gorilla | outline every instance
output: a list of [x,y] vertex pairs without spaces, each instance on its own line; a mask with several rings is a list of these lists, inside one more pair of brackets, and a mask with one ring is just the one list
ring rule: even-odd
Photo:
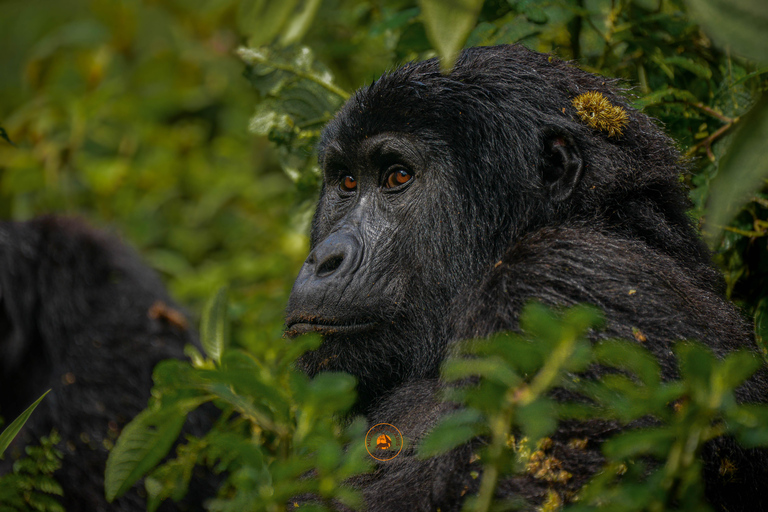
[[[324,181],[311,229],[310,252],[293,286],[286,313],[287,336],[317,331],[324,338],[320,347],[299,359],[298,366],[311,376],[323,371],[346,371],[358,377],[357,412],[365,414],[371,426],[385,421],[398,427],[415,445],[452,406],[439,400],[441,361],[462,340],[517,329],[520,311],[529,300],[560,307],[589,302],[605,311],[606,329],[590,334],[594,340],[619,337],[632,340],[637,328],[663,369],[664,380],[679,376],[671,342],[687,339],[701,340],[720,357],[738,348],[756,349],[748,324],[724,297],[724,283],[686,211],[690,205],[679,175],[685,170],[674,144],[649,117],[631,107],[614,81],[588,73],[552,57],[516,45],[466,49],[446,75],[436,59],[404,65],[358,91],[324,129],[317,151]],[[409,450],[352,483],[362,490],[369,510],[461,510],[463,496],[477,491],[471,443],[441,456],[419,461]],[[566,502],[603,464],[600,443],[621,428],[596,422],[560,423],[550,449],[573,477],[557,484],[528,474],[507,478],[498,487],[499,497],[521,496],[535,507],[553,490]],[[707,499],[720,510],[755,510],[768,504],[763,488],[768,476],[768,460],[760,450],[745,451],[726,439],[717,439],[706,450]],[[738,391],[739,401],[764,402],[768,383],[760,373]],[[718,474],[719,456],[745,461],[739,478],[726,479]],[[574,448],[568,439],[587,438],[586,447]]]
[[45,217],[27,222],[0,222],[0,402],[0,413],[10,422],[47,389],[52,389],[34,412],[0,463],[0,474],[7,473],[25,446],[56,429],[61,437],[62,467],[53,475],[65,491],[61,502],[67,510],[110,511],[146,510],[146,498],[139,495],[139,486],[109,505],[104,496],[104,470],[109,449],[124,425],[146,407],[152,383],[152,369],[162,359],[184,357],[184,344],[196,343],[196,336],[156,275],[140,261],[136,254],[118,241],[89,227],[82,221],[66,218]]

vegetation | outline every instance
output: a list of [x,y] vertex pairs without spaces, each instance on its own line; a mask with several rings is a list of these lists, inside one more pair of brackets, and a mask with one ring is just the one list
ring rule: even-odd
[[[331,420],[353,401],[353,381],[347,375],[329,375],[310,381],[291,369],[291,361],[317,339],[281,340],[282,314],[290,286],[307,251],[307,230],[319,179],[312,148],[322,126],[353,90],[401,62],[440,55],[446,68],[460,46],[519,42],[576,62],[584,69],[624,80],[637,105],[661,121],[689,160],[692,214],[699,219],[725,273],[730,297],[753,319],[759,343],[768,344],[768,197],[764,188],[768,160],[761,158],[768,131],[768,64],[764,53],[768,16],[761,0],[738,0],[739,10],[720,0],[391,0],[126,0],[10,1],[0,6],[0,217],[22,219],[46,212],[77,214],[123,234],[164,277],[174,295],[197,313],[218,288],[230,285],[230,303],[218,294],[204,311],[205,355],[192,353],[192,363],[166,362],[155,369],[155,392],[149,407],[126,428],[113,453],[106,483],[112,497],[145,473],[149,508],[184,495],[194,463],[226,475],[218,497],[207,504],[211,510],[282,510],[289,497],[310,491],[320,498],[315,508],[327,508],[333,500],[359,506],[360,496],[342,485],[344,478],[371,468],[361,440],[365,427],[358,421],[344,427]],[[501,336],[475,346],[473,367],[448,363],[447,376],[458,379],[470,372],[483,377],[481,387],[460,397],[469,406],[461,416],[451,418],[420,449],[424,455],[446,449],[479,433],[490,438],[480,494],[471,506],[487,511],[497,476],[523,469],[526,450],[508,440],[515,424],[533,445],[550,432],[557,417],[584,415],[628,421],[650,413],[661,421],[659,428],[622,434],[604,447],[610,468],[585,488],[576,509],[645,510],[701,510],[701,483],[695,453],[707,438],[728,431],[748,445],[768,443],[766,408],[735,405],[731,391],[754,370],[739,353],[719,362],[698,344],[681,344],[675,349],[685,369],[681,381],[661,383],[653,361],[634,345],[612,342],[591,347],[581,340],[584,329],[598,321],[594,313],[579,308],[552,319],[544,310],[527,311],[528,331],[544,344]],[[567,373],[592,361],[620,367],[637,378],[615,376],[579,389],[599,404],[590,410],[548,401],[546,389],[567,383]],[[158,466],[178,433],[186,412],[209,401],[223,412],[208,436],[187,439],[170,460]],[[8,493],[33,502],[21,481],[9,475],[0,478],[0,503]],[[31,462],[28,475],[51,476],[53,466]],[[648,455],[666,462],[647,476],[641,459]],[[501,342],[519,348],[520,359],[506,360]],[[630,368],[615,356],[628,350],[636,355]],[[527,390],[519,400],[504,401],[510,389]],[[55,452],[51,439],[40,446],[48,461]],[[544,360],[540,346],[565,356]],[[125,465],[125,452],[141,456],[135,465]],[[36,488],[53,496],[55,485]],[[665,404],[677,401],[686,405],[672,410]]]

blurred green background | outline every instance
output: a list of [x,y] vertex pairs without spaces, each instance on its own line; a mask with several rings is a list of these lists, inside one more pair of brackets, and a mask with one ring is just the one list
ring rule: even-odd
[[[757,165],[757,178],[732,177],[718,187],[711,187],[731,138],[767,85],[766,68],[739,55],[760,59],[760,24],[768,18],[762,1],[742,0],[737,19],[717,22],[722,2],[690,0],[700,17],[692,21],[683,2],[674,0],[465,0],[439,1],[287,0],[282,2],[251,0],[3,0],[0,7],[0,125],[14,145],[0,139],[0,217],[20,220],[51,212],[80,215],[123,236],[164,277],[175,297],[195,313],[219,285],[232,285],[236,340],[247,346],[279,337],[287,291],[307,251],[307,230],[318,185],[311,149],[319,130],[348,93],[396,65],[415,58],[450,56],[459,46],[518,42],[571,60],[588,70],[624,79],[637,105],[658,118],[690,159],[693,214],[701,219],[713,188],[723,189],[736,221],[719,241],[720,226],[712,228],[732,297],[760,321],[766,300],[768,199],[760,190],[766,164]],[[241,59],[236,51],[240,46],[261,47],[258,59]],[[760,141],[741,143],[749,150],[764,143],[756,120],[751,130]],[[727,183],[748,184],[748,191],[728,189]]]

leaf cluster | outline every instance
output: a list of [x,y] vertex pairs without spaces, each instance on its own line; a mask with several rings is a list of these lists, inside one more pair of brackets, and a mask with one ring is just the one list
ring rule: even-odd
[[[196,464],[223,477],[217,496],[206,503],[207,509],[214,511],[255,510],[272,511],[283,510],[291,500],[315,499],[314,510],[329,510],[334,502],[356,508],[361,505],[361,495],[345,484],[346,479],[370,469],[371,464],[363,442],[347,443],[364,435],[365,424],[359,421],[343,426],[337,421],[355,401],[355,379],[347,374],[325,373],[311,379],[292,368],[293,361],[303,352],[317,346],[318,337],[306,337],[284,343],[278,356],[268,364],[257,354],[226,348],[227,314],[225,293],[219,292],[208,305],[203,320],[202,339],[205,355],[190,347],[191,362],[165,361],[155,368],[151,403],[125,427],[108,459],[105,483],[106,496],[111,500],[123,494],[144,475],[149,511],[155,510],[166,499],[180,500],[186,495]],[[175,448],[175,456],[161,463],[173,446],[189,414],[216,416],[210,430],[200,437],[189,436]],[[208,403],[217,411],[192,412]]]

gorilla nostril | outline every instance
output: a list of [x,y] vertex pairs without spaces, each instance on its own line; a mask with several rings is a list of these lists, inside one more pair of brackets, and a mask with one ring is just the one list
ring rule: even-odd
[[319,277],[324,277],[331,274],[337,270],[341,265],[344,259],[343,255],[334,255],[324,260],[319,266],[315,274]]

